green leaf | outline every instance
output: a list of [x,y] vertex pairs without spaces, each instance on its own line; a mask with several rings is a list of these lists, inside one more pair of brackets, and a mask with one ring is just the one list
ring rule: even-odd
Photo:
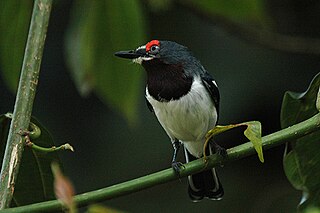
[[308,207],[307,209],[302,212],[304,213],[320,213],[320,208],[314,207]]
[[207,145],[208,141],[213,137],[224,132],[237,127],[242,126],[247,126],[246,130],[244,131],[244,135],[251,141],[258,155],[260,161],[263,163],[264,161],[262,146],[261,129],[261,123],[258,121],[248,121],[250,122],[245,122],[238,124],[233,124],[224,126],[220,125],[215,126],[214,128],[209,131],[208,132],[206,136],[206,141],[204,146],[204,150]]
[[19,76],[22,64],[25,46],[27,38],[28,30],[32,9],[33,4],[33,0],[0,0],[0,5],[0,64],[4,81],[10,90],[15,92],[18,84]]
[[[284,166],[284,170],[288,179],[296,189],[303,191],[305,201],[300,204],[300,210],[303,210],[308,207],[313,206],[320,207],[320,154],[319,156],[320,148],[320,131],[318,131],[290,142],[291,150],[285,154],[283,162]],[[283,99],[281,114],[281,124],[282,128],[290,127],[292,125],[298,123],[307,119],[318,113],[319,113],[316,107],[316,100],[320,84],[320,73],[315,76],[306,92],[300,93],[286,92]]]
[[210,138],[220,134],[224,132],[234,128],[239,126],[236,126],[238,125],[232,124],[230,125],[225,125],[227,126],[219,125],[215,126],[213,129],[209,130],[206,136],[208,138]]
[[223,0],[225,1],[217,0],[191,0],[185,1],[185,0],[180,2],[182,3],[192,2],[193,5],[209,13],[216,14],[237,22],[244,22],[256,24],[260,24],[265,22],[264,0]]
[[112,207],[103,206],[99,204],[93,204],[88,207],[88,209],[87,213],[124,213],[126,212],[118,209],[110,208]]
[[173,1],[171,0],[160,0],[162,1],[156,0],[147,0],[148,6],[151,10],[155,12],[159,12],[167,10],[172,7],[173,3]]
[[242,123],[243,125],[247,125],[247,129],[244,131],[244,135],[251,141],[258,155],[260,161],[263,163],[264,161],[262,146],[261,131],[261,123],[257,121],[252,121],[248,122]]
[[[53,190],[53,176],[51,170],[51,161],[59,162],[60,161],[57,153],[51,152],[52,153],[36,152],[30,148],[26,147],[24,151],[22,160],[19,171],[15,188],[14,196],[12,206],[19,206],[47,200],[50,200],[55,198]],[[0,115],[0,157],[2,161],[11,119],[6,115]],[[37,138],[32,140],[35,144],[49,147],[54,146],[53,140],[49,132],[33,117],[30,121],[41,129],[41,135]]]
[[316,107],[316,101],[318,90],[319,92],[320,73],[315,76],[306,92],[301,93],[291,92],[289,91],[285,93],[282,104],[281,115],[281,127],[284,128],[288,127],[292,125],[300,122],[315,115],[318,111]]
[[140,88],[142,81],[141,80],[142,73],[137,66],[131,66],[126,60],[116,60],[113,53],[120,50],[132,49],[144,43],[144,27],[142,13],[138,0],[120,0],[90,1],[82,0],[75,3],[73,7],[71,24],[67,36],[66,41],[68,60],[72,77],[80,93],[85,96],[94,91],[105,103],[109,104],[124,114],[129,121],[133,121],[136,119]]

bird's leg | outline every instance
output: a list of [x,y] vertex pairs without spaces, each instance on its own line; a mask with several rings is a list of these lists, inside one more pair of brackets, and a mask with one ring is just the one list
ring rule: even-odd
[[216,153],[221,156],[224,157],[228,156],[227,155],[227,152],[225,148],[224,148],[219,145],[211,138],[209,142],[209,143],[213,150],[211,150],[215,152],[213,153]]
[[174,150],[172,162],[172,167],[177,174],[179,175],[180,170],[183,165],[181,162],[177,162],[176,157],[177,159],[177,155],[181,145],[181,142],[179,140],[175,139],[172,143]]

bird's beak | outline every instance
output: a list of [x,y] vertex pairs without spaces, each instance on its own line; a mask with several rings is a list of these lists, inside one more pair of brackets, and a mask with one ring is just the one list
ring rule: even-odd
[[146,52],[145,48],[138,48],[137,50],[121,51],[115,53],[115,56],[128,59],[135,59],[141,57],[146,56]]

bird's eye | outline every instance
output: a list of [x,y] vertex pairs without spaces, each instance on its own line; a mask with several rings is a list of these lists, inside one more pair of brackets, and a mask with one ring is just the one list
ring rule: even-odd
[[160,47],[156,45],[155,45],[151,46],[151,47],[149,51],[151,54],[157,54],[159,51]]

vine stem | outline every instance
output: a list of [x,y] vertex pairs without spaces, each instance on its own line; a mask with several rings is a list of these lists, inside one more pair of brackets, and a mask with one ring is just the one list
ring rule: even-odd
[[6,146],[4,157],[2,163],[0,181],[0,209],[9,208],[13,195],[22,155],[24,148],[24,141],[19,131],[28,129],[29,124],[32,112],[33,104],[37,87],[41,62],[49,19],[52,4],[52,0],[35,0],[29,30],[20,78],[13,114]]
[[[256,153],[254,148],[251,142],[250,142],[231,148],[227,150],[227,157],[223,157],[216,155],[207,156],[206,161],[203,158],[196,160],[184,165],[179,178],[175,173],[173,169],[171,168],[121,183],[112,186],[89,192],[81,194],[75,196],[74,199],[78,207],[89,205],[91,203],[107,200],[140,191],[144,189],[148,188],[184,177],[214,167],[232,162],[254,154]],[[316,131],[320,131],[320,112],[314,116],[302,122],[287,128],[263,137],[262,140],[263,149],[266,150],[280,145],[286,142],[299,138]],[[62,203],[56,199],[51,201],[47,201],[14,208],[6,209],[0,211],[2,213],[9,212],[7,213],[34,212],[54,212],[63,209]]]

